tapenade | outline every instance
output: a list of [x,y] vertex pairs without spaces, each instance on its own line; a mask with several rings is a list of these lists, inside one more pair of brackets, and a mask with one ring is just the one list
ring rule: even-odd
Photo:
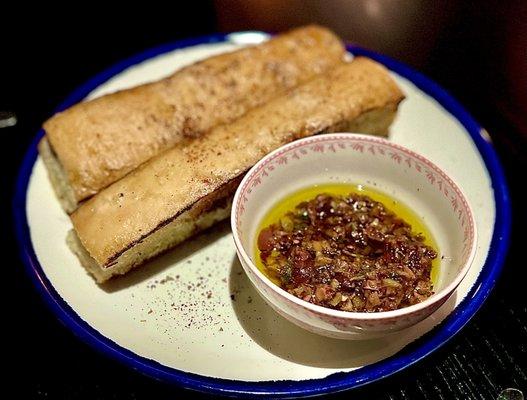
[[297,297],[314,304],[338,310],[356,312],[376,312],[393,310],[419,303],[433,294],[433,286],[431,276],[432,262],[437,256],[436,250],[424,243],[424,235],[412,232],[412,226],[385,207],[381,202],[375,201],[368,196],[356,193],[345,195],[323,193],[307,201],[300,202],[294,209],[283,214],[278,221],[261,230],[257,240],[257,245],[263,265],[269,276],[285,290]]

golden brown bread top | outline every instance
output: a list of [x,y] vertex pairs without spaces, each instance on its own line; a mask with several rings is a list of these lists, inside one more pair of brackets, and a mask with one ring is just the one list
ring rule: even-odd
[[128,248],[161,226],[169,222],[195,202],[246,171],[267,153],[292,140],[324,131],[344,121],[351,121],[367,111],[388,106],[395,106],[405,97],[385,69],[374,61],[364,58],[356,58],[353,62],[341,65],[326,74],[292,90],[286,94],[252,110],[231,124],[217,127],[202,137],[187,143],[182,143],[155,157],[122,179],[116,182],[80,206],[71,216],[74,228],[86,249],[100,265],[107,265]]
[[108,95],[76,105],[46,121],[44,127],[49,141],[67,175],[70,184],[78,201],[88,198],[113,182],[119,179],[142,163],[186,137],[194,137],[219,124],[230,122],[244,114],[247,110],[260,105],[282,93],[287,89],[307,81],[317,74],[325,72],[343,60],[345,50],[340,40],[329,30],[316,26],[306,26],[278,36],[260,45],[213,57],[184,68],[166,79]]

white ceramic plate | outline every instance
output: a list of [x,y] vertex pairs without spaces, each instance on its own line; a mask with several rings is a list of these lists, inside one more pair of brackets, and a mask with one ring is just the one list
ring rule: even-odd
[[[276,396],[319,394],[358,386],[393,373],[429,354],[456,333],[478,309],[494,284],[507,246],[510,220],[510,207],[501,169],[490,145],[480,136],[481,130],[460,105],[431,81],[397,62],[354,46],[351,52],[373,57],[388,66],[407,97],[392,128],[390,139],[422,154],[445,170],[462,188],[475,214],[478,233],[477,253],[473,265],[454,296],[429,318],[393,337],[352,343],[318,336],[298,328],[276,314],[258,295],[242,272],[227,221],[102,289],[87,274],[65,244],[65,238],[71,224],[55,197],[35,147],[41,131],[26,156],[18,182],[15,204],[17,231],[23,258],[31,275],[47,302],[65,324],[84,340],[110,355],[147,374],[198,390],[236,394],[272,394]],[[163,77],[178,68],[205,57],[263,40],[265,34],[250,32],[193,39],[153,49],[120,64],[96,77],[74,93],[59,109],[64,108],[86,97],[91,98]]]

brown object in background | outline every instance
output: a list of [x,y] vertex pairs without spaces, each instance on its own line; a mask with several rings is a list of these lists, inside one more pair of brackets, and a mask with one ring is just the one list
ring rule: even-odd
[[308,0],[214,0],[219,29],[226,32],[252,29],[270,32],[277,32],[308,23],[319,23],[332,29],[343,39],[401,59],[413,65],[417,65],[425,61],[441,31],[442,26],[457,6],[452,2],[409,0],[388,1],[384,0],[334,0],[328,1]]
[[165,79],[108,95],[76,105],[46,121],[44,125],[46,136],[40,144],[39,150],[48,170],[54,188],[66,211],[71,212],[84,200],[122,177],[155,155],[172,147],[182,139],[196,137],[214,126],[233,121],[252,108],[261,105],[292,87],[301,84],[326,71],[343,61],[345,51],[340,39],[323,27],[309,26],[285,33],[263,44],[210,58],[184,68]]

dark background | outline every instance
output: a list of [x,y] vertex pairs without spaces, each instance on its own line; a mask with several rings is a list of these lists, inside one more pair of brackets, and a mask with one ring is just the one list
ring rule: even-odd
[[12,232],[10,204],[16,173],[25,150],[43,121],[50,116],[55,106],[76,87],[101,70],[144,49],[181,38],[221,31],[252,29],[278,31],[308,22],[318,22],[334,28],[343,38],[388,54],[417,68],[438,82],[460,100],[490,133],[505,168],[511,191],[514,223],[511,250],[498,284],[485,305],[462,331],[444,347],[416,365],[385,380],[336,397],[344,398],[407,399],[495,399],[502,388],[515,387],[527,392],[527,314],[524,231],[527,218],[523,189],[527,167],[527,1],[488,1],[466,2],[347,0],[321,1],[232,1],[196,1],[182,6],[147,3],[109,10],[109,4],[77,3],[54,10],[46,1],[45,10],[31,4],[3,5],[0,14],[0,110],[16,112],[18,123],[15,127],[0,129],[2,148],[1,201],[6,208],[1,241],[6,247],[3,253],[3,330],[7,333],[3,362],[8,371],[3,390],[15,390],[18,398],[115,399],[164,399],[182,397],[182,391],[139,375],[100,355],[79,341],[61,325],[44,305],[26,276],[16,254],[16,244]]

